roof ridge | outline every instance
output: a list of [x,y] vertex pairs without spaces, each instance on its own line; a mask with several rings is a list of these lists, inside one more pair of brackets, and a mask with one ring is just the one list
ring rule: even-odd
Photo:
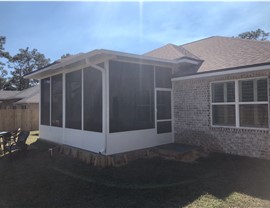
[[180,51],[179,51],[177,47],[179,46],[173,44],[169,43],[170,44],[166,44],[169,45],[172,49],[173,47],[174,52],[175,51],[180,55],[186,55],[184,54]]
[[228,39],[235,40],[245,41],[249,42],[264,43],[270,43],[270,41],[266,40],[261,40],[249,39],[245,39],[237,37],[233,37],[219,36],[214,36],[216,37]]
[[183,46],[191,44],[197,42],[204,41],[204,40],[216,37],[219,37],[217,36],[212,36],[208,37],[201,39],[190,42],[180,45],[178,46]]
[[166,47],[166,46],[175,45],[171,43],[167,43],[167,44],[160,47],[156,48],[152,50],[142,54],[144,57],[145,55],[148,56],[145,54],[148,54],[160,49]]
[[184,46],[198,42],[203,41],[207,39],[216,38],[221,38],[233,40],[237,40],[251,42],[261,43],[265,43],[270,44],[270,41],[257,40],[251,39],[244,39],[236,37],[232,37],[220,36],[212,36],[198,40],[187,43],[180,45],[178,45],[182,47]]
[[181,52],[184,56],[188,56],[192,55],[194,57],[192,58],[197,58],[198,60],[202,60],[202,59],[198,57],[198,56],[191,52],[187,49],[182,46],[177,46],[177,50],[179,50],[180,47],[182,51],[183,50],[186,51],[187,54],[184,54]]

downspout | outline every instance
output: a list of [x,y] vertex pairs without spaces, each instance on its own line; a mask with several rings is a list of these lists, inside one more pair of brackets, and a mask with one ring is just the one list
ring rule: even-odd
[[108,61],[104,61],[104,68],[101,67],[97,65],[93,64],[86,58],[85,59],[86,64],[92,67],[101,71],[102,73],[102,132],[104,132],[104,136],[105,138],[104,142],[104,146],[98,153],[102,155],[106,155],[107,151],[107,137],[108,133],[107,129],[108,111],[108,65]]

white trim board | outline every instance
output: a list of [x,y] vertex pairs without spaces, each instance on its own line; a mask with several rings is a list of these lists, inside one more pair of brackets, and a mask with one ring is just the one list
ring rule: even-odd
[[243,68],[232,70],[220,71],[205,73],[200,73],[193,75],[181,77],[176,77],[171,79],[173,82],[178,81],[191,79],[202,78],[217,76],[219,76],[233,74],[247,72],[252,72],[266,70],[270,70],[270,65],[264,65],[266,66],[261,66],[253,67]]

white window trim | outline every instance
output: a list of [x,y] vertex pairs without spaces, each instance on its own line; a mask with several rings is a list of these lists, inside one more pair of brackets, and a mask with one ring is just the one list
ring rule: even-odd
[[[269,118],[269,78],[266,76],[263,76],[259,77],[255,77],[245,78],[230,80],[226,80],[214,81],[209,83],[210,91],[210,119],[211,127],[220,127],[227,128],[240,129],[259,130],[269,130],[269,123],[270,125]],[[242,105],[248,105],[250,104],[254,105],[259,104],[267,104],[268,106],[268,128],[258,127],[241,127],[240,124],[240,117],[239,106]],[[267,97],[268,101],[263,101],[245,102],[239,102],[239,81],[246,80],[258,80],[261,79],[266,79],[267,81]],[[235,116],[236,121],[235,126],[215,125],[213,123],[213,117],[212,106],[215,105],[235,105]],[[231,82],[234,81],[235,85],[235,102],[230,102],[222,103],[212,102],[212,84],[214,83],[218,83]]]

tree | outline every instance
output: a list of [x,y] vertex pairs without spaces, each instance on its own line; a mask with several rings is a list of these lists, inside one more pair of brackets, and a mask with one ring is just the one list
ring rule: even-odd
[[39,82],[36,80],[32,80],[24,79],[24,75],[40,68],[44,67],[50,63],[50,59],[47,59],[44,54],[38,52],[37,49],[29,50],[28,46],[26,49],[19,49],[19,53],[10,58],[9,67],[13,69],[13,71],[11,71],[12,77],[10,81],[11,83],[12,84],[16,86],[17,90],[22,90],[28,88],[37,84]]
[[4,68],[6,64],[3,62],[1,60],[5,59],[9,60],[10,56],[8,52],[6,52],[4,46],[6,42],[6,37],[2,36],[0,36],[0,85],[0,89],[3,89],[3,86],[6,84],[7,80],[6,78],[7,74],[7,70]]
[[268,39],[270,36],[270,32],[265,32],[265,31],[261,29],[257,29],[256,31],[251,31],[242,33],[237,36],[239,38],[243,39],[247,39],[260,40],[264,41],[268,40]]
[[63,55],[62,54],[61,59],[66,58],[72,55],[68,53],[67,53]]

